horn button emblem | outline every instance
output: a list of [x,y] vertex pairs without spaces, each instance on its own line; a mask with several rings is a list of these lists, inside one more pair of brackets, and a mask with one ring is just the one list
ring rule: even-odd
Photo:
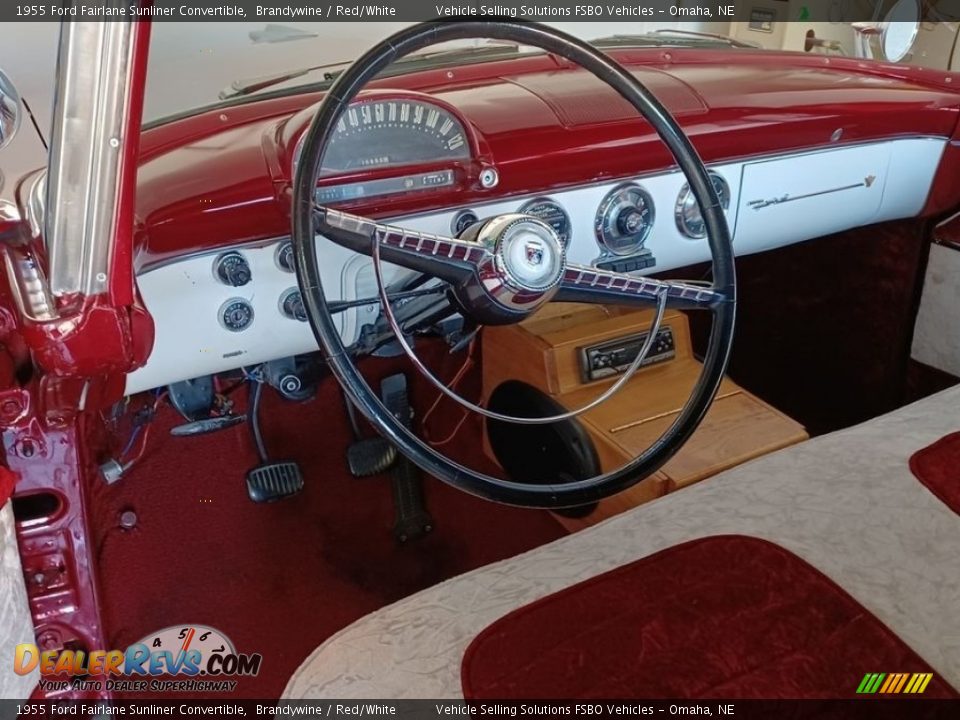
[[542,264],[543,260],[543,249],[542,244],[535,242],[528,242],[525,247],[527,263],[532,266],[537,266]]
[[506,226],[497,241],[495,254],[497,259],[498,269],[506,282],[518,290],[530,292],[544,292],[554,287],[561,279],[564,266],[565,255],[563,247],[553,229],[535,218],[522,217]]
[[490,251],[490,260],[479,268],[477,283],[470,283],[459,291],[459,296],[474,317],[488,324],[517,322],[551,299],[558,289],[565,270],[565,248],[555,231],[543,221],[525,214],[514,213],[495,217],[483,224],[474,239]]

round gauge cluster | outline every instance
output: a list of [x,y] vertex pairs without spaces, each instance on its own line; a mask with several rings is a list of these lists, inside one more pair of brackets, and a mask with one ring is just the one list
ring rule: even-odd
[[654,204],[649,194],[637,184],[629,183],[620,186],[609,193],[600,204],[595,221],[595,230],[597,241],[605,251],[613,255],[626,256],[640,252],[652,228],[654,220]]
[[[679,194],[675,207],[675,218],[678,230],[687,237],[693,239],[701,239],[706,237],[706,227],[698,204],[688,184],[684,184]],[[728,210],[730,203],[730,192],[729,185],[723,177],[714,172],[709,172],[710,178],[723,210]]]
[[537,198],[527,202],[520,208],[519,212],[536,218],[544,222],[552,228],[565,248],[569,246],[569,242],[572,234],[572,227],[570,217],[560,204],[549,198]]

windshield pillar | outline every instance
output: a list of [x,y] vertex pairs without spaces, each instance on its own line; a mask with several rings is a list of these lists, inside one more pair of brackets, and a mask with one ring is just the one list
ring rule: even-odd
[[48,277],[50,291],[60,307],[80,298],[110,293],[112,305],[130,304],[133,296],[132,257],[133,208],[138,144],[150,23],[112,20],[103,22],[65,22],[61,27],[53,128],[46,188],[44,235],[49,258]]

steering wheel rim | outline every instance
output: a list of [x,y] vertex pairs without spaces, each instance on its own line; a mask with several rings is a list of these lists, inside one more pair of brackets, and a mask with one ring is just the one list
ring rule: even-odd
[[[331,369],[350,399],[381,433],[426,472],[459,489],[482,498],[524,507],[561,508],[591,503],[622,491],[654,473],[678,451],[694,432],[710,406],[722,381],[731,349],[735,319],[736,283],[732,245],[726,218],[704,164],[674,118],[638,80],[609,57],[579,39],[547,26],[509,19],[479,21],[437,20],[403,29],[370,49],[337,78],[322,102],[305,135],[293,187],[292,232],[296,272],[309,323]],[[374,76],[401,57],[438,43],[471,38],[499,39],[534,46],[563,57],[595,75],[626,99],[653,127],[673,155],[700,206],[712,259],[713,291],[720,300],[710,306],[714,318],[701,374],[679,416],[649,448],[619,469],[595,477],[559,484],[527,484],[490,476],[462,466],[426,444],[388,411],[374,391],[370,388],[344,346],[324,295],[317,254],[315,235],[331,235],[333,210],[319,217],[314,195],[322,156],[342,112]]]

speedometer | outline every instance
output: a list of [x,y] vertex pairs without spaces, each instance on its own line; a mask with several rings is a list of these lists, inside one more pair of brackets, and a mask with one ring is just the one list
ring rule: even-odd
[[360,100],[349,105],[338,121],[322,162],[321,175],[376,168],[467,159],[471,155],[465,127],[450,111],[430,103],[413,99],[394,99]]
[[595,222],[595,232],[598,243],[608,252],[620,256],[628,256],[640,251],[653,226],[654,218],[654,206],[650,195],[638,185],[629,183],[612,190],[602,201],[598,209]]

